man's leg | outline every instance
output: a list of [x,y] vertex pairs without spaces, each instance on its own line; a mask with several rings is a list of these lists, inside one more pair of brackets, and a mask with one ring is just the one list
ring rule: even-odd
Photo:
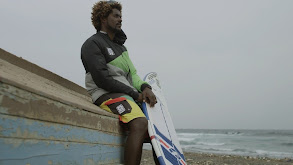
[[126,143],[124,155],[125,159],[125,165],[139,165],[141,160],[142,150],[143,143],[145,138],[147,134],[147,127],[148,123],[146,118],[140,117],[141,118],[137,118],[128,123],[129,133]]
[[[103,95],[99,98],[99,99],[95,101],[95,104],[99,106],[101,108],[109,112],[120,115],[120,121],[125,124],[128,128],[129,134],[126,142],[124,155],[125,163],[127,165],[139,165],[140,163],[142,152],[142,148],[144,140],[147,135],[147,130],[148,122],[145,116],[140,108],[131,97],[122,93],[108,93]],[[131,109],[131,111],[123,114],[120,114],[118,110],[120,108],[121,110],[121,104],[125,110]],[[128,100],[113,100],[118,98],[124,98]]]
[[159,162],[159,161],[153,147],[152,146],[153,158],[156,165],[160,165]]
[[158,158],[157,157],[153,146],[151,142],[151,140],[149,136],[149,134],[147,134],[147,136],[144,142],[144,143],[148,143],[151,144],[152,147],[153,159],[156,165],[160,165],[159,162]]

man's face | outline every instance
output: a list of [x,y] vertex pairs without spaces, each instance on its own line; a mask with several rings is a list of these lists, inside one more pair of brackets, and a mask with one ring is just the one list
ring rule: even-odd
[[117,9],[112,9],[112,13],[107,17],[106,22],[106,23],[108,30],[110,30],[114,32],[119,31],[121,30],[122,22],[122,17],[121,12]]

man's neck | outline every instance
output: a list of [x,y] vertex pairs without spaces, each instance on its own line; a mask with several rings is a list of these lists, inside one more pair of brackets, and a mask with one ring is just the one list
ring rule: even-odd
[[104,30],[101,29],[100,31],[107,34],[112,41],[113,41],[114,37],[115,37],[115,33],[109,30],[106,30],[102,29]]

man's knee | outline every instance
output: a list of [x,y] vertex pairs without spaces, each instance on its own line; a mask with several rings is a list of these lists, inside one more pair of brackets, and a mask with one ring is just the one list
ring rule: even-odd
[[137,132],[146,133],[147,131],[148,126],[148,122],[146,118],[140,117],[142,118],[137,118],[132,121],[128,124],[130,124],[130,131],[133,132]]

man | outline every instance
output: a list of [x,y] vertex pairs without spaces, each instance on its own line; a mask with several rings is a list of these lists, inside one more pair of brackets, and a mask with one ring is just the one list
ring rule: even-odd
[[130,165],[138,165],[140,162],[142,151],[142,147],[144,140],[147,135],[147,121],[139,106],[136,104],[145,101],[151,105],[149,106],[154,106],[156,102],[156,98],[152,91],[150,85],[145,82],[137,75],[136,70],[129,57],[126,47],[123,45],[127,37],[121,29],[122,21],[121,10],[122,8],[120,4],[114,1],[101,1],[93,5],[92,12],[92,23],[98,32],[86,40],[81,49],[81,57],[86,73],[86,87],[94,103],[103,109],[112,113],[118,114],[120,119],[129,130],[129,134],[126,142],[124,155],[125,159],[125,164]]

